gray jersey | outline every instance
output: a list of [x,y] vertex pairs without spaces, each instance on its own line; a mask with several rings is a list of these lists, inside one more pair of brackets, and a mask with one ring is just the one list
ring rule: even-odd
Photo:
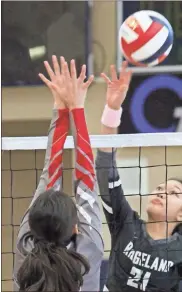
[[[102,224],[97,192],[96,191],[96,181],[92,151],[86,125],[83,109],[76,109],[72,111],[72,118],[74,129],[74,134],[76,143],[75,147],[76,155],[75,182],[77,186],[75,198],[78,210],[79,226],[79,233],[76,240],[76,251],[87,258],[91,267],[89,273],[84,276],[84,283],[80,290],[85,291],[99,291],[100,283],[100,268],[102,260],[104,248],[101,233]],[[22,220],[17,239],[14,270],[14,291],[19,291],[19,286],[17,282],[17,273],[25,258],[31,251],[34,247],[33,238],[30,233],[30,229],[28,221],[29,215],[29,209],[38,196],[47,189],[52,187],[56,190],[62,189],[62,158],[64,143],[69,130],[69,113],[67,109],[63,110],[53,110],[53,116],[48,135],[48,143],[45,158],[45,162],[38,186],[31,203]],[[71,243],[68,248],[74,248]]]

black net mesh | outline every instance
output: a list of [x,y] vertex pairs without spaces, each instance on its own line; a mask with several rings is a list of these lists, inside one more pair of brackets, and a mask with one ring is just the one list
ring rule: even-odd
[[[43,167],[45,151],[35,150],[26,150],[22,151],[3,151],[2,154],[2,287],[3,291],[12,291],[12,276],[17,233],[21,219],[26,209],[29,205],[39,180],[40,175]],[[166,181],[170,177],[180,177],[182,173],[182,147],[150,147],[148,148],[141,147],[135,148],[118,149],[118,156],[117,160],[118,168],[126,195],[131,206],[143,217],[145,217],[146,196],[154,186],[161,182]],[[105,256],[103,260],[101,272],[101,289],[107,277],[108,259],[110,251],[110,237],[104,215],[103,216],[103,233],[105,245]],[[64,165],[63,178],[63,189],[68,193],[72,192],[70,181],[72,176],[73,169],[71,163],[72,157],[71,150],[66,150],[66,157]],[[132,193],[129,187],[133,185],[138,185]],[[146,178],[147,171],[147,189],[145,188]]]

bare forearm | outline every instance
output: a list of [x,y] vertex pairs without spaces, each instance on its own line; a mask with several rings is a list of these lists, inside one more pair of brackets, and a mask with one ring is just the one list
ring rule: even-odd
[[[106,125],[101,124],[101,134],[104,135],[112,135],[117,134],[118,129],[117,128],[113,128],[105,126]],[[113,150],[113,148],[100,148],[101,151],[106,152],[112,152]]]

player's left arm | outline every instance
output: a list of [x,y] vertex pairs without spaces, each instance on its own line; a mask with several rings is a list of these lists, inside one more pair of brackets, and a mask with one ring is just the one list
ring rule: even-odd
[[94,242],[98,242],[98,237],[101,237],[102,222],[101,219],[101,210],[100,210],[98,194],[96,188],[96,176],[94,166],[94,160],[91,146],[87,128],[84,110],[83,108],[79,108],[71,111],[73,129],[75,144],[76,157],[75,176],[75,195],[77,206],[79,213],[79,224],[80,230],[88,235]]
[[82,240],[77,247],[78,252],[86,256],[89,260],[90,266],[89,274],[84,276],[84,280],[83,291],[99,291],[100,279],[100,268],[104,250],[104,246],[102,236],[102,228],[101,213],[96,185],[96,176],[94,168],[94,160],[86,123],[85,116],[83,107],[81,108],[72,110],[71,114],[75,144],[76,159],[75,172],[75,197],[78,211],[79,223],[79,231],[84,235]]
[[[97,178],[101,196],[104,211],[110,232],[113,235],[123,224],[128,215],[131,214],[132,210],[127,201],[124,194],[119,174],[117,167],[116,158],[116,149],[108,148],[103,148],[98,150],[96,160]],[[114,65],[111,65],[110,71],[111,73],[111,80],[107,75],[103,73],[101,75],[104,79],[107,85],[106,104],[102,117],[101,122],[101,135],[113,135],[117,134],[117,130],[120,122],[122,111],[121,107],[126,97],[126,94],[128,90],[131,78],[131,71],[127,69],[127,62],[123,62],[120,73],[119,78]]]
[[67,84],[67,90],[69,98],[68,102],[68,106],[70,110],[70,115],[72,123],[72,130],[74,138],[75,146],[76,162],[74,178],[75,182],[75,197],[78,210],[79,224],[79,228],[81,232],[87,234],[100,249],[103,250],[103,244],[101,234],[101,226],[102,228],[101,215],[98,199],[98,195],[96,189],[96,177],[94,167],[94,160],[87,127],[86,122],[84,111],[84,104],[87,91],[89,86],[93,80],[93,76],[90,77],[87,82],[83,82],[86,76],[86,67],[84,64],[79,77],[77,79],[76,69],[74,60],[72,59],[70,69],[71,73],[70,75],[69,69],[65,67],[64,71],[65,77]]
[[99,291],[100,283],[100,269],[104,251],[104,246],[101,234],[101,226],[102,228],[101,215],[96,188],[96,177],[94,169],[94,160],[86,123],[84,111],[84,103],[88,87],[93,80],[93,76],[90,77],[87,82],[84,82],[86,72],[86,68],[85,64],[82,68],[80,76],[77,79],[75,64],[73,60],[71,62],[71,75],[69,72],[68,67],[64,69],[67,83],[68,101],[70,112],[70,116],[72,123],[72,129],[75,145],[76,163],[74,176],[75,184],[75,197],[78,210],[78,215],[79,221],[78,226],[80,234],[78,238],[76,248],[77,252],[85,256],[89,260],[90,270],[88,274],[84,276],[82,291]]

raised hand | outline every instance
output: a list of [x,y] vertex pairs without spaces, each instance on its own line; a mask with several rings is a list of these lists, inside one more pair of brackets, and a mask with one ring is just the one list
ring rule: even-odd
[[61,66],[61,70],[56,56],[54,55],[52,56],[53,70],[52,69],[48,62],[46,60],[44,63],[46,70],[50,78],[50,80],[47,79],[44,75],[40,73],[39,76],[43,82],[47,85],[50,90],[52,94],[54,99],[54,103],[56,108],[65,108],[66,92],[66,90],[64,84],[64,78],[62,72],[61,72],[63,69],[65,61],[64,57],[61,57],[60,60]]
[[106,101],[109,108],[116,110],[120,109],[121,106],[125,99],[129,86],[131,80],[132,72],[131,70],[127,70],[127,66],[128,64],[127,62],[123,62],[119,78],[117,76],[116,70],[114,65],[111,65],[110,69],[111,75],[111,81],[109,78],[105,73],[101,73],[101,77],[104,79],[108,86],[107,87]]
[[88,80],[89,81],[84,82],[84,81],[86,77],[86,65],[83,65],[82,68],[81,72],[78,78],[77,77],[76,69],[74,60],[71,60],[70,65],[70,72],[68,66],[68,65],[65,61],[62,72],[64,77],[64,82],[67,94],[67,98],[66,103],[67,107],[71,110],[74,108],[83,108],[88,88],[93,81],[95,76],[91,75]]

